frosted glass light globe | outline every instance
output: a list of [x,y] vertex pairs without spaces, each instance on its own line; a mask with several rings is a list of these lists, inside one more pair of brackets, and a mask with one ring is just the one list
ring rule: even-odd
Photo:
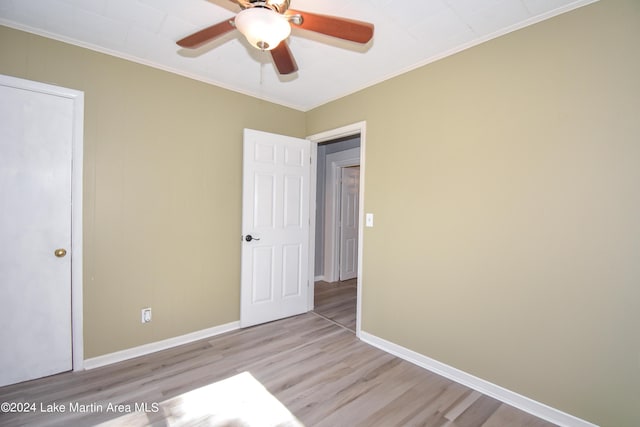
[[282,15],[270,9],[261,7],[254,7],[245,9],[238,13],[235,19],[235,27],[244,35],[251,45],[261,50],[271,50],[278,46],[279,43],[290,35],[291,27],[286,18]]

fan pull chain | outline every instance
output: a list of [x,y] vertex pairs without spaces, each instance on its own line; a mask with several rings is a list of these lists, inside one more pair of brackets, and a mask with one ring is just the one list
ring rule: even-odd
[[[262,98],[264,97],[264,74],[265,66],[267,65],[266,61],[262,60],[260,62],[259,60],[260,68],[259,87],[259,97]],[[262,55],[268,55],[268,51],[262,51]],[[264,59],[266,58],[261,58]]]

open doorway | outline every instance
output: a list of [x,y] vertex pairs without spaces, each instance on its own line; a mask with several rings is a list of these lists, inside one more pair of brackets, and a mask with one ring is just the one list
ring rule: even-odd
[[358,262],[360,182],[360,154],[361,138],[359,133],[317,143],[316,203],[315,258],[315,281],[314,290],[315,312],[355,332],[356,327],[358,292]]

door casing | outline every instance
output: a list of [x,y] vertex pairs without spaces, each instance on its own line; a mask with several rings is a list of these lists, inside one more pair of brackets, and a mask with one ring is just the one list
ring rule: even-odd
[[[315,232],[316,222],[315,205],[317,185],[316,179],[317,173],[317,152],[318,144],[329,141],[345,137],[360,135],[360,174],[359,203],[358,260],[357,289],[356,316],[356,336],[360,337],[361,330],[362,294],[363,283],[362,270],[363,240],[364,214],[364,206],[366,135],[366,121],[361,121],[341,127],[329,130],[306,137],[311,143],[311,161],[312,165],[311,174],[311,191],[310,195],[311,205],[310,214],[309,265],[310,283],[314,283],[315,263]],[[313,310],[314,306],[314,292],[309,292],[309,310]]]

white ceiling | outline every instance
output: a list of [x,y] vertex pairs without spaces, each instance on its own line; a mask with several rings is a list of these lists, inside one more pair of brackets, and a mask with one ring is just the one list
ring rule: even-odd
[[241,9],[230,0],[0,0],[0,24],[24,30],[163,69],[300,110],[305,111],[490,39],[590,3],[595,0],[298,0],[291,0],[292,9],[350,18],[370,22],[375,25],[374,39],[365,47],[294,28],[289,40],[289,45],[300,71],[288,76],[278,76],[269,53],[253,49],[237,30],[194,51],[180,49],[174,42],[203,28],[233,16]]

